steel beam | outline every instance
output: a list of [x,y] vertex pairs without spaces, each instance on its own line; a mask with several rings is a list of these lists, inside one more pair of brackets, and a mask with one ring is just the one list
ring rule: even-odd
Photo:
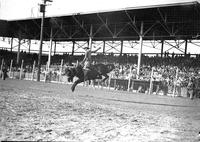
[[81,24],[75,16],[74,14],[73,16],[72,16],[76,23],[82,28],[85,33],[89,36],[89,35],[88,31],[84,28],[83,23]]
[[133,20],[132,18],[128,12],[128,11],[125,10],[125,12],[131,23],[130,25],[131,25],[135,32],[139,35],[140,35],[140,33],[136,25],[135,18],[135,16]]
[[97,15],[100,20],[106,28],[113,38],[114,36],[114,34],[108,26],[107,21],[106,19],[106,22],[103,20],[99,13],[97,13]]

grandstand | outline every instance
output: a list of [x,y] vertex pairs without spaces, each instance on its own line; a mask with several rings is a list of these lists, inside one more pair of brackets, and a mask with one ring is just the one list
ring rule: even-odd
[[[138,79],[134,81],[140,84],[142,83],[137,80],[142,80],[144,85],[146,80],[149,85],[138,89],[142,85],[137,85],[134,88],[134,83],[121,83],[116,81],[112,84],[114,88],[129,90],[132,85],[132,90],[136,90],[142,92],[148,91],[153,80],[167,80],[169,84],[174,82],[178,82],[179,78],[183,83],[192,75],[195,79],[199,79],[199,54],[189,54],[188,49],[191,48],[187,45],[193,44],[198,47],[199,37],[199,21],[200,23],[199,14],[200,9],[198,1],[189,1],[187,2],[139,7],[126,8],[112,11],[104,11],[91,13],[81,14],[80,13],[68,15],[64,15],[52,17],[46,17],[44,25],[44,42],[47,42],[46,53],[52,51],[47,47],[54,45],[54,55],[50,54],[51,58],[51,66],[60,65],[62,60],[64,61],[64,65],[70,62],[74,62],[82,60],[83,56],[81,55],[75,56],[76,53],[83,54],[83,47],[88,46],[91,48],[95,46],[101,46],[102,50],[95,56],[93,56],[93,60],[97,62],[112,63],[116,64],[118,69],[112,76],[119,79]],[[37,53],[31,53],[32,40],[39,41],[40,37],[40,28],[41,18],[30,18],[32,19],[9,20],[0,20],[0,36],[10,38],[10,48],[1,50],[0,53],[1,61],[6,62],[7,66],[11,67],[11,60],[13,60],[13,67],[19,68],[22,66],[25,68],[30,64],[31,72],[34,72],[32,65],[38,61]],[[160,46],[160,52],[154,53],[154,57],[144,56],[146,47],[144,43],[148,41],[151,44],[152,50]],[[58,55],[57,46],[63,42],[65,42],[66,48],[70,47],[67,53],[64,49],[63,55]],[[42,56],[42,71],[45,70],[48,59],[48,54]],[[135,46],[139,47],[138,52],[126,52],[125,47],[125,43],[129,45],[130,50],[135,48]],[[28,52],[22,52],[21,47],[26,43],[28,43]],[[13,52],[14,47],[13,42],[14,38],[18,43],[15,47],[18,52]],[[176,84],[172,84],[171,93],[174,94],[173,88],[178,88]],[[173,52],[169,53],[170,50],[175,48],[178,54]],[[165,45],[171,46],[170,48],[165,50]],[[155,77],[151,75],[151,71],[155,73]],[[196,86],[196,90],[198,91],[198,86]],[[24,61],[22,65],[22,60]]]

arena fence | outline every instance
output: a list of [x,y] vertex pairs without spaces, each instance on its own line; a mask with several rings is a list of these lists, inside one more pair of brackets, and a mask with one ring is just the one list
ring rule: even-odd
[[[187,97],[191,97],[188,93],[187,87],[184,87],[178,86],[174,83],[177,81],[178,75],[178,68],[172,84],[167,84],[166,82],[160,81],[156,81],[152,78],[154,78],[154,70],[152,67],[151,78],[148,80],[142,80],[132,79],[131,76],[127,79],[118,78],[114,77],[112,73],[109,75],[109,79],[101,86],[104,88],[115,90],[120,90],[125,91],[142,93],[149,94],[153,94],[170,96]],[[42,69],[41,68],[40,80],[46,82],[63,83],[70,84],[72,83],[68,81],[67,77],[62,75],[62,72],[65,67],[63,67],[63,61],[61,61],[61,64],[56,66],[51,66],[49,69],[47,65],[41,67]],[[37,77],[37,70],[35,62],[34,63],[31,69],[32,70],[24,70],[24,64],[23,66],[24,61],[22,59],[21,66],[21,67],[15,70],[12,66],[13,60],[11,60],[11,61],[8,74],[9,77],[15,79],[20,79],[36,81]],[[197,95],[194,95],[199,98],[200,94],[200,80],[199,83],[193,92]],[[99,80],[96,80],[94,83],[95,86],[100,87]],[[3,62],[2,60],[1,69],[1,76],[2,74]],[[130,74],[132,74],[131,68],[130,70]]]

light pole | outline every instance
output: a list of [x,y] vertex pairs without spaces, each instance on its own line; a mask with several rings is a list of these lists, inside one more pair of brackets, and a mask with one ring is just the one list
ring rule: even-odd
[[38,68],[37,77],[37,81],[40,81],[40,77],[41,67],[41,57],[42,53],[43,39],[43,32],[44,24],[45,12],[46,2],[52,2],[52,0],[43,0],[43,4],[40,4],[40,11],[42,14],[41,24],[40,39],[39,53],[38,58]]

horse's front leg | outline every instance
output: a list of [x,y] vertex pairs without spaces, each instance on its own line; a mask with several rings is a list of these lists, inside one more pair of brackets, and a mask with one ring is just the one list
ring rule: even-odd
[[84,81],[83,79],[79,79],[77,80],[73,83],[73,84],[71,88],[72,92],[74,92],[76,85]]

